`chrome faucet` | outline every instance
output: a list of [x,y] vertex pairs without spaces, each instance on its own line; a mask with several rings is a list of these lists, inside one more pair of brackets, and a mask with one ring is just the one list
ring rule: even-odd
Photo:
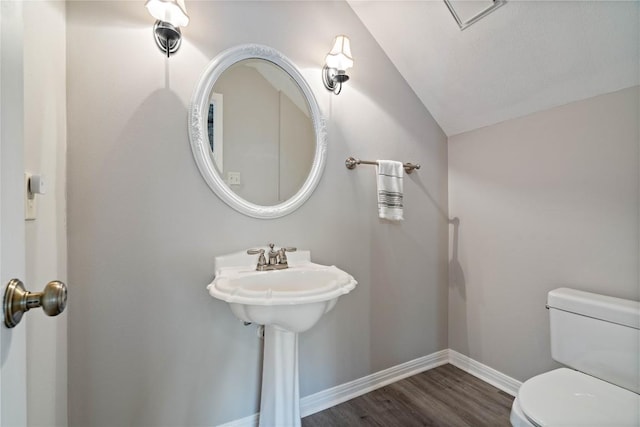
[[274,251],[274,244],[270,242],[269,247],[270,249],[268,255],[268,265],[272,266],[278,264],[278,251]]
[[256,268],[257,271],[264,271],[285,269],[288,268],[288,262],[286,252],[293,252],[297,250],[295,247],[283,247],[277,250],[274,249],[274,244],[270,242],[269,247],[270,249],[268,253],[268,263],[265,254],[265,249],[251,249],[247,250],[247,254],[252,255],[259,254],[259,256]]

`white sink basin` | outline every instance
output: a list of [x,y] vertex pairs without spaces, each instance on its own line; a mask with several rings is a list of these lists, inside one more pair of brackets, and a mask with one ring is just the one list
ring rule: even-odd
[[[223,266],[217,269],[214,281],[208,287],[210,295],[229,303],[232,311],[240,320],[264,325],[273,325],[294,332],[303,332],[315,325],[320,318],[334,307],[339,296],[348,293],[355,288],[357,283],[352,276],[334,266],[326,266],[313,263],[308,260],[309,252],[302,251],[297,256],[289,255],[289,268],[283,270],[265,271],[255,271],[255,265]],[[257,260],[255,256],[243,255],[251,261]]]
[[323,315],[334,307],[339,297],[353,290],[357,283],[352,276],[334,266],[321,265],[310,262],[310,251],[296,251],[287,256],[289,268],[269,271],[256,271],[257,256],[239,252],[215,258],[215,279],[207,288],[211,296],[228,302],[234,315],[244,321],[264,325],[264,352],[259,427],[300,427],[298,353],[298,333],[310,329]]

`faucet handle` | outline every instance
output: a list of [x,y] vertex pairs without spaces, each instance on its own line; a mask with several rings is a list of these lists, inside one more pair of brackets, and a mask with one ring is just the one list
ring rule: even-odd
[[246,254],[252,255],[259,254],[259,256],[256,269],[259,270],[265,266],[266,265],[266,261],[265,254],[264,256],[265,250],[263,249],[248,249]]
[[287,265],[288,261],[286,256],[286,252],[294,252],[298,249],[294,247],[283,247],[278,250],[279,257],[279,264],[283,264]]

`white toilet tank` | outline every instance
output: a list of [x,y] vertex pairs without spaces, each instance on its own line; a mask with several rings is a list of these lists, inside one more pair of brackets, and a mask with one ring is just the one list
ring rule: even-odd
[[547,304],[550,311],[551,353],[555,360],[569,367],[640,394],[640,302],[617,298],[565,288],[560,288],[549,292]]

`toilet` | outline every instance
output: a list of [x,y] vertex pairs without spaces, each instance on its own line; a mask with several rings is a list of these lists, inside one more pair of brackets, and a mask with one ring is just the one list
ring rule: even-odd
[[595,294],[567,288],[560,288],[549,292],[547,302],[550,318],[551,342],[551,354],[553,359],[566,366],[531,378],[522,384],[513,403],[510,418],[513,427],[573,426],[596,426],[603,427],[640,426],[640,302]]

